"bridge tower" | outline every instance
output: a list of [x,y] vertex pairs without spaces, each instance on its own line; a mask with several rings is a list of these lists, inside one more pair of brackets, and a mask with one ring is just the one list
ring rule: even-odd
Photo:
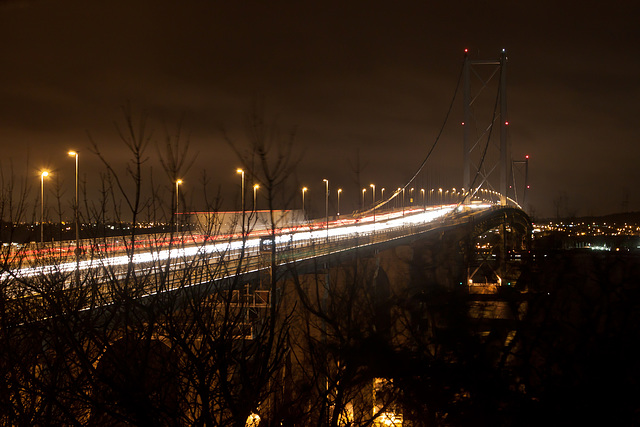
[[[503,49],[499,60],[471,60],[467,48],[465,52],[463,75],[463,117],[463,185],[466,190],[484,185],[493,171],[499,166],[500,181],[499,188],[501,196],[501,204],[506,206],[508,173],[508,159],[507,128],[508,124],[507,111],[506,76],[507,57],[505,48]],[[498,95],[495,100],[492,117],[488,125],[482,127],[472,107],[476,106],[479,97],[495,78],[499,79],[498,86]],[[496,121],[500,124],[500,133],[499,156],[496,164],[487,164],[492,158],[489,149],[491,144],[490,137],[493,132]],[[472,94],[472,74],[480,81],[480,86]],[[471,131],[472,123],[476,123],[477,132],[472,142]],[[478,160],[476,164],[472,164],[472,156],[475,152],[479,153],[477,156]],[[480,68],[489,69],[489,74],[480,72]],[[486,137],[486,144],[480,143]]]

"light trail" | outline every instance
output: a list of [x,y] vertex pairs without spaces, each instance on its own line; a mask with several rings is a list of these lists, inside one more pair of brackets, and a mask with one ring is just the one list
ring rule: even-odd
[[[464,206],[448,205],[428,209],[415,209],[381,214],[377,214],[374,222],[373,215],[357,219],[341,219],[329,222],[328,231],[325,222],[318,222],[279,229],[274,234],[275,246],[293,243],[303,246],[322,243],[329,239],[333,240],[346,237],[368,236],[393,230],[406,226],[428,224],[444,217],[455,210],[472,209],[485,209],[492,206],[488,204],[473,204]],[[108,256],[110,252],[97,252],[94,258],[78,262],[69,262],[8,270],[0,275],[1,280],[14,279],[23,279],[38,276],[73,272],[78,268],[82,270],[97,269],[135,264],[144,264],[157,263],[174,260],[183,260],[199,256],[235,254],[257,250],[263,237],[271,235],[271,230],[260,230],[248,234],[247,238],[243,240],[241,235],[223,242],[205,243],[184,247],[177,247],[140,252],[130,255]]]

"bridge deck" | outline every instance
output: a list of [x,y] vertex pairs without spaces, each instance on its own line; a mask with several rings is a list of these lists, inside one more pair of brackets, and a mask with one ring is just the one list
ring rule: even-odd
[[500,217],[495,207],[488,205],[475,205],[463,208],[455,205],[448,205],[434,208],[400,211],[383,214],[356,219],[342,219],[329,222],[317,222],[280,230],[271,235],[266,230],[233,238],[217,239],[204,236],[190,236],[179,244],[155,245],[150,237],[148,245],[143,245],[124,255],[106,251],[93,251],[80,261],[45,263],[35,255],[31,266],[3,272],[2,280],[14,283],[6,288],[9,294],[17,298],[29,298],[39,294],[37,286],[28,286],[31,279],[45,275],[58,275],[62,278],[63,288],[73,288],[78,279],[82,283],[91,283],[95,294],[93,299],[108,304],[112,299],[112,282],[131,281],[141,277],[154,277],[138,295],[142,296],[171,291],[184,287],[186,275],[190,287],[260,271],[268,267],[273,260],[277,265],[295,263],[382,244],[446,227],[455,227],[464,223],[484,221],[490,223],[494,217]]

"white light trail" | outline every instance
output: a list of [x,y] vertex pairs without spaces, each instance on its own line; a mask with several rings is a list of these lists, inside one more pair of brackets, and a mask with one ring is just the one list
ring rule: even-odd
[[[2,280],[13,278],[22,279],[42,275],[73,272],[77,267],[81,270],[94,269],[134,264],[157,263],[163,261],[191,258],[196,256],[229,254],[239,251],[258,248],[260,244],[260,238],[251,237],[245,240],[240,239],[223,242],[166,249],[136,253],[132,256],[97,257],[77,263],[71,262],[16,269],[4,272],[0,276]],[[374,233],[379,233],[405,226],[430,223],[443,217],[456,209],[456,205],[449,205],[431,209],[406,211],[404,216],[401,212],[377,215],[375,223],[372,216],[356,220],[338,221],[330,222],[328,233],[330,239],[352,236],[366,236]],[[313,224],[309,226],[301,226],[295,229],[289,228],[284,233],[276,234],[275,239],[276,245],[280,244],[308,242],[310,244],[314,242],[321,243],[327,239],[327,230],[323,225],[315,229],[311,229],[319,224]],[[485,209],[491,206],[486,204],[472,204],[464,207],[474,209]]]

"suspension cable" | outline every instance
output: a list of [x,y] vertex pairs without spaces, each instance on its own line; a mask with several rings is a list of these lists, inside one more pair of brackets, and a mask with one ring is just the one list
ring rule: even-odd
[[362,216],[387,204],[397,196],[412,183],[423,169],[438,143],[447,123],[458,93],[463,74],[464,66],[463,62],[459,75],[452,99],[441,127],[431,147],[426,156],[412,177],[404,186],[393,192],[393,193],[389,198],[378,203],[378,204],[367,210],[362,212]]

